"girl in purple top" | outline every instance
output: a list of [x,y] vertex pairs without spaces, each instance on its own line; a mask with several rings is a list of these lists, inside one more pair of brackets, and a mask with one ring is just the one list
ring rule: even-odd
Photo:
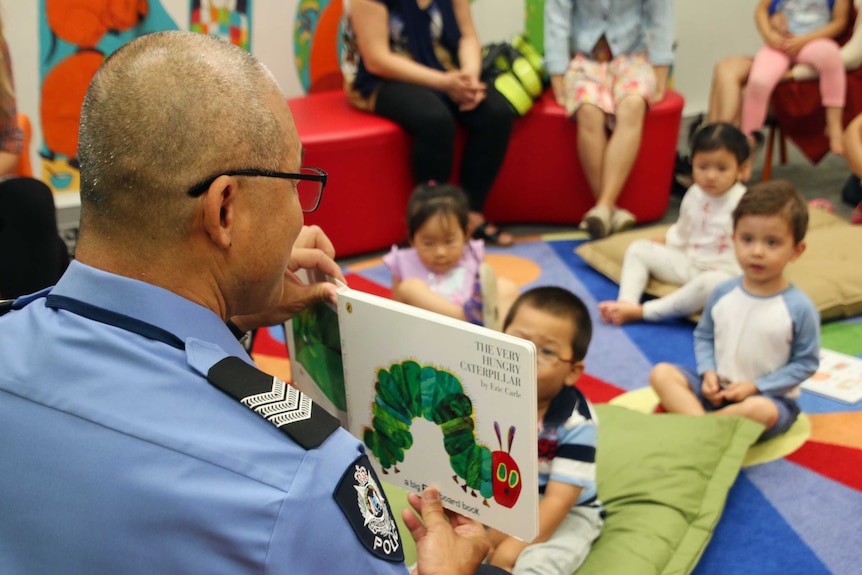
[[467,233],[469,206],[466,196],[461,188],[449,184],[439,185],[431,183],[419,185],[413,192],[408,204],[408,226],[410,248],[394,248],[382,259],[392,275],[392,299],[431,311],[494,329],[499,329],[500,321],[519,293],[516,285],[508,279],[497,279],[493,269],[484,262],[484,243],[480,240],[470,239]]

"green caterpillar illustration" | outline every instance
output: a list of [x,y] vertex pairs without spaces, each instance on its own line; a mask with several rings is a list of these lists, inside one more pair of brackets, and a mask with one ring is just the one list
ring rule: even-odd
[[[522,486],[519,467],[509,453],[502,451],[502,442],[499,425],[495,422],[494,426],[501,450],[492,452],[488,447],[477,443],[474,434],[473,406],[458,378],[444,370],[438,370],[431,366],[421,366],[414,361],[405,361],[377,371],[376,393],[372,408],[372,427],[364,427],[363,441],[380,462],[384,472],[404,460],[405,452],[414,444],[410,428],[413,419],[422,417],[440,427],[444,437],[444,446],[457,482],[459,477],[464,481],[463,489],[477,489],[486,502],[491,496],[500,505],[510,508],[514,506],[519,496]],[[515,428],[509,427],[508,446],[510,451]]]

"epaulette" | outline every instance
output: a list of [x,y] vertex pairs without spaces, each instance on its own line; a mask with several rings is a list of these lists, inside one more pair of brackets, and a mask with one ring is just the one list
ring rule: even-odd
[[267,374],[237,357],[231,356],[223,359],[211,367],[207,374],[208,381],[217,388],[238,400],[284,432],[299,445],[306,449],[312,449],[323,443],[339,426],[338,420],[300,391],[276,377]]
[[14,299],[9,299],[7,300],[0,300],[0,317],[11,311],[13,307]]

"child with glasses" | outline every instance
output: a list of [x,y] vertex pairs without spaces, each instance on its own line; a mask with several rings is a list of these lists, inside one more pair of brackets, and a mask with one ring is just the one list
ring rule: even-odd
[[597,496],[595,466],[597,427],[598,420],[591,404],[575,385],[584,369],[584,362],[592,332],[590,315],[584,303],[567,289],[551,286],[534,288],[524,293],[515,301],[504,322],[503,332],[534,342],[537,350],[539,445],[539,489],[541,496],[539,512],[540,533],[532,542],[524,542],[493,530],[490,534],[493,546],[488,561],[517,575],[523,573],[571,574],[584,562],[603,525],[603,510]]
[[[635,240],[626,250],[622,266],[619,293],[616,301],[604,301],[599,304],[600,317],[604,322],[619,325],[635,321],[657,322],[670,318],[690,315],[701,310],[713,288],[720,283],[741,273],[732,246],[732,212],[747,188],[740,181],[748,169],[750,150],[746,137],[740,130],[728,123],[715,123],[700,128],[692,138],[692,165],[694,182],[683,198],[676,223],[670,227],[663,238]],[[680,287],[667,296],[639,303],[651,277]]]
[[394,247],[382,260],[392,275],[392,297],[397,301],[494,329],[499,330],[501,318],[518,295],[518,287],[509,280],[497,277],[490,265],[484,262],[484,244],[482,240],[468,238],[469,203],[463,189],[453,185],[428,183],[417,186],[409,199],[407,220],[410,248]]

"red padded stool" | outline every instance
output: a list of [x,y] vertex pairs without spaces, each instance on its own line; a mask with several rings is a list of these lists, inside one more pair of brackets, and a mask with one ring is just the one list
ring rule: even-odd
[[394,122],[351,108],[343,91],[333,91],[312,94],[288,100],[305,154],[302,164],[321,168],[330,175],[319,208],[313,213],[305,214],[305,223],[320,225],[332,241],[339,258],[387,248],[406,239],[406,206],[413,184],[410,166],[411,139]]
[[[554,102],[552,92],[548,89],[525,117],[516,120],[505,162],[489,195],[484,212],[488,219],[496,223],[522,223],[577,224],[594,203],[577,155],[577,124],[566,120],[564,110]],[[640,223],[654,221],[663,217],[668,206],[684,101],[680,94],[669,90],[662,101],[650,108],[645,119],[641,146],[629,177],[618,200],[618,205],[632,212]]]

